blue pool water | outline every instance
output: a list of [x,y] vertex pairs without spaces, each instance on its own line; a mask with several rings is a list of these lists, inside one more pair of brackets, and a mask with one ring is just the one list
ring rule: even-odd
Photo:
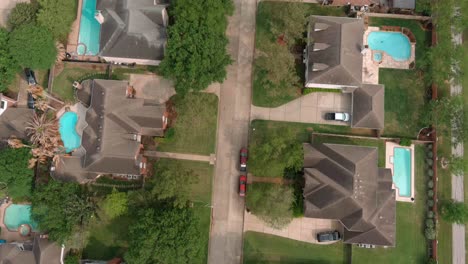
[[5,209],[4,223],[9,230],[13,231],[17,231],[20,226],[24,224],[25,224],[29,225],[35,232],[37,229],[37,223],[33,222],[30,216],[31,205],[26,205],[12,204]]
[[81,19],[80,23],[79,38],[79,44],[77,50],[79,55],[96,55],[99,51],[100,30],[100,26],[99,22],[95,19],[96,7],[96,0],[83,0]]
[[404,61],[409,59],[411,54],[411,45],[408,38],[403,34],[399,32],[393,32],[373,31],[368,36],[368,44],[371,50],[379,50],[384,51],[391,56],[394,60],[399,61]]
[[77,134],[76,129],[76,124],[78,120],[78,115],[74,112],[67,112],[62,115],[62,116],[59,121],[59,131],[66,150],[67,152],[71,152],[73,150],[77,148],[81,145],[81,137]]
[[393,181],[398,189],[399,196],[406,197],[411,197],[411,153],[410,149],[405,148],[401,148],[395,147],[394,150],[394,158],[393,160],[394,164],[393,177]]
[[382,53],[378,52],[374,53],[374,61],[380,62],[381,60],[382,62]]

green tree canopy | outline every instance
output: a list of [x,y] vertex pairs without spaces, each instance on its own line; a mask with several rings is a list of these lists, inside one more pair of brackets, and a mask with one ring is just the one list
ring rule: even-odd
[[19,28],[10,33],[9,45],[9,49],[12,57],[18,62],[20,66],[37,69],[48,69],[52,66],[56,59],[57,51],[53,37],[47,29],[43,27],[26,25]]
[[148,207],[136,207],[135,218],[139,220],[130,226],[129,237],[129,248],[124,257],[127,263],[190,263],[201,254],[201,238],[198,231],[198,220],[189,208],[175,208],[168,204],[158,204]]
[[227,53],[226,48],[228,41],[225,35],[227,24],[227,15],[231,14],[233,10],[233,5],[231,0],[207,0],[203,1],[183,0],[177,0],[171,6],[170,15],[173,19],[174,23],[169,26],[168,33],[169,37],[164,59],[160,66],[161,71],[164,76],[175,80],[175,86],[178,93],[185,93],[191,90],[202,90],[213,82],[222,82],[226,76],[226,66],[231,63],[231,59]]
[[22,200],[30,198],[32,189],[33,177],[34,175],[33,170],[28,168],[28,160],[31,158],[30,149],[24,148],[17,149],[7,148],[0,151],[0,189],[6,183],[8,195],[12,197],[15,200]]
[[111,218],[111,219],[122,215],[126,214],[128,209],[128,197],[126,193],[125,192],[121,192],[117,191],[114,187],[113,192],[106,196],[106,197],[103,201],[101,207],[105,214]]
[[71,236],[76,227],[87,223],[89,219],[94,213],[95,207],[81,190],[81,186],[76,183],[64,183],[51,180],[48,184],[38,186],[33,194],[31,214],[33,220],[39,224],[39,229],[48,232],[51,239],[60,243],[66,242]]
[[65,41],[70,30],[72,24],[76,17],[77,4],[77,0],[38,0],[40,8],[37,16],[37,20],[39,24],[47,28],[53,35],[56,40]]
[[17,3],[15,7],[12,10],[8,17],[8,21],[7,22],[10,29],[13,30],[18,27],[24,25],[28,25],[35,24],[36,22],[36,16],[38,9],[38,5],[35,3]]
[[447,201],[443,202],[441,208],[440,213],[442,218],[446,221],[452,223],[456,223],[463,224],[467,222],[468,220],[468,208],[466,204],[462,202],[458,202],[451,200],[452,201]]
[[[293,54],[291,53],[286,45],[281,45],[275,42],[266,42],[258,52],[257,59],[257,66],[263,70],[267,72],[266,79],[263,80],[269,84],[284,90],[284,86],[291,85],[299,87],[299,78],[295,71],[295,59]],[[276,89],[273,91],[277,92]]]
[[269,9],[268,13],[271,13],[270,29],[273,34],[278,37],[282,35],[284,36],[289,45],[293,45],[296,39],[302,39],[303,35],[306,30],[307,17],[306,16],[307,9],[304,7],[303,3],[293,3],[281,6],[283,8],[277,8],[276,6],[270,5],[264,7]]
[[176,163],[170,163],[165,165],[157,164],[155,170],[155,174],[152,181],[154,185],[152,192],[158,200],[164,200],[169,198],[173,198],[173,205],[176,207],[185,207],[190,197],[191,184],[198,182],[198,175],[194,173],[194,171],[185,169],[178,167]]
[[247,200],[246,201],[247,207],[254,214],[274,228],[280,229],[290,222],[292,219],[293,214],[292,209],[295,198],[294,199],[293,187],[277,184],[254,183],[256,184],[249,185]]
[[8,46],[9,33],[4,29],[0,29],[0,92],[7,90],[15,76],[16,72],[18,68],[17,64],[12,57],[9,51]]

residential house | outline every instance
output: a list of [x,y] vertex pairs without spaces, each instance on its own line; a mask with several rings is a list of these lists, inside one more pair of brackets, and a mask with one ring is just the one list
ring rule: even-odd
[[94,180],[98,175],[116,175],[128,177],[135,179],[147,174],[147,161],[143,154],[142,136],[163,136],[168,121],[165,103],[159,103],[158,98],[154,98],[152,90],[156,90],[157,87],[148,87],[148,89],[136,90],[125,81],[107,80],[85,80],[75,94],[80,102],[77,106],[78,122],[76,126],[77,133],[81,136],[81,146],[68,154],[62,155],[52,168],[52,176],[57,179],[82,183]]
[[369,84],[363,83],[363,57],[361,53],[364,48],[363,44],[364,26],[362,19],[341,17],[321,16],[311,16],[308,28],[308,41],[304,56],[306,65],[305,82],[305,86],[311,88],[341,89],[343,93],[352,93],[351,118],[351,127],[360,128],[378,129],[380,130],[384,128],[384,86],[379,84]]
[[100,51],[97,55],[109,62],[118,63],[133,63],[147,65],[159,65],[164,56],[164,52],[167,40],[167,35],[168,15],[166,9],[168,5],[169,1],[159,0],[98,0],[96,8],[99,13],[97,20],[101,24],[100,37]]
[[34,110],[30,109],[25,106],[18,106],[17,101],[4,95],[0,93],[0,139],[7,139],[13,136],[23,139],[26,138],[26,128],[28,125],[28,123],[32,118]]
[[303,190],[304,202],[304,217],[339,220],[344,227],[343,242],[350,244],[366,244],[382,246],[395,246],[396,233],[395,214],[396,208],[395,191],[392,187],[392,175],[390,169],[381,168],[377,167],[378,157],[378,149],[373,147],[333,144],[313,144],[305,143],[303,147],[304,151],[304,174],[305,186]]
[[5,244],[0,245],[0,264],[59,264],[63,263],[61,260],[61,248],[55,243],[51,242],[46,239],[36,236],[32,242],[17,242]]
[[381,6],[385,6],[390,8],[401,9],[414,10],[416,5],[416,0],[380,0],[380,2]]

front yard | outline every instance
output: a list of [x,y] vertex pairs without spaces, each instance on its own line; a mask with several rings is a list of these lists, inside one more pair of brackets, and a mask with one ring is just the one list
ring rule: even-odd
[[215,147],[217,123],[218,100],[217,95],[205,93],[189,93],[184,96],[178,95],[173,96],[170,101],[173,106],[176,113],[175,120],[171,120],[173,123],[167,132],[165,138],[157,138],[158,145],[157,147],[158,151],[170,152],[191,153],[196,154],[209,155],[215,151]]

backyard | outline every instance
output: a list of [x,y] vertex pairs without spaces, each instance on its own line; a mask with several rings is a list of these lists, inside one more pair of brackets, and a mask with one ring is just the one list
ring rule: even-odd
[[[427,257],[426,248],[426,240],[424,236],[424,221],[426,213],[426,178],[424,172],[424,161],[425,153],[424,146],[417,145],[415,148],[415,200],[414,204],[403,202],[397,202],[396,215],[396,246],[393,248],[384,248],[366,249],[353,246],[352,255],[352,263],[380,263],[378,264],[397,263],[413,264],[425,263]],[[447,262],[439,262],[442,263],[449,263]]]
[[173,96],[170,101],[173,106],[176,113],[175,120],[171,120],[172,123],[166,134],[165,138],[157,138],[158,145],[157,147],[158,151],[188,153],[208,155],[215,152],[215,146],[217,123],[217,116],[218,100],[217,95],[205,93],[189,93],[184,96],[178,95]]
[[[261,68],[257,58],[254,63],[253,94],[253,104],[257,106],[270,107],[275,107],[288,102],[300,96],[303,85],[304,73],[305,67],[301,60],[296,60],[295,69],[290,69],[299,81],[294,83],[286,82],[281,82],[281,85],[272,85],[267,79],[265,69]],[[345,16],[343,8],[321,6],[317,4],[301,3],[295,3],[263,1],[259,3],[256,21],[256,38],[255,42],[256,52],[277,41],[278,36],[272,33],[271,28],[278,26],[279,20],[273,19],[272,10],[283,10],[291,5],[299,5],[303,11],[305,16],[318,15]],[[303,24],[303,32],[306,32],[307,25]],[[295,40],[302,45],[303,40]],[[288,51],[292,53],[291,47]]]
[[271,235],[248,231],[244,235],[244,264],[277,263],[287,264],[292,263],[336,264],[348,263],[346,260],[350,250],[342,243],[337,243],[330,245],[320,245],[307,243]]

